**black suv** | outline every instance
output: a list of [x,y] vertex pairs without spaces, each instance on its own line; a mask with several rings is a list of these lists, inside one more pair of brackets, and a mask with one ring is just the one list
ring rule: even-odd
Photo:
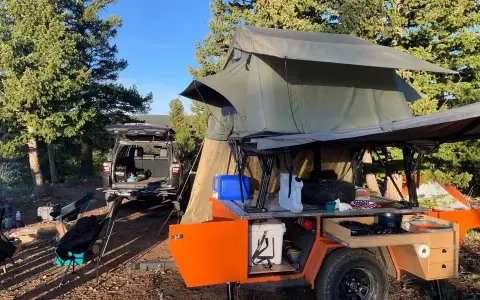
[[173,146],[175,133],[170,127],[141,123],[129,123],[109,126],[106,130],[116,137],[116,142],[109,156],[109,160],[103,164],[103,185],[106,200],[113,194],[124,196],[127,200],[160,198],[164,200],[168,197],[176,194],[180,183],[181,173],[181,163],[174,157]]

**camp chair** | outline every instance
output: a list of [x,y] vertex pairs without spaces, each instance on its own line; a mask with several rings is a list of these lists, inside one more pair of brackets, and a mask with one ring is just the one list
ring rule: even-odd
[[[6,273],[7,269],[7,260],[10,260],[12,264],[14,263],[13,256],[15,252],[16,248],[9,240],[5,240],[3,234],[0,238],[0,263],[2,263],[3,273]],[[0,283],[1,288],[6,290],[4,286]]]
[[91,260],[95,262],[97,285],[99,281],[99,276],[98,271],[101,260],[106,250],[111,234],[112,234],[117,212],[120,205],[124,197],[112,197],[107,201],[112,201],[113,203],[107,215],[103,220],[99,221],[96,216],[81,217],[59,241],[55,250],[57,257],[64,261],[67,265],[67,267],[60,283],[62,285],[70,267],[73,268],[72,274],[75,272],[75,264],[79,265],[78,261],[78,255],[84,254],[84,258],[88,260],[89,257],[85,255],[97,241],[105,225],[108,224],[103,241],[101,248],[98,254],[94,254],[95,257]]
[[[7,260],[10,260],[13,265],[14,263],[13,256],[16,250],[16,249],[15,245],[11,242],[13,241],[7,237],[0,230],[0,263],[2,263],[3,274],[4,273],[6,273]],[[3,217],[5,213],[5,208],[0,208],[0,224],[3,219]],[[0,287],[6,290],[4,286],[0,283]]]
[[[67,232],[69,227],[71,227],[80,214],[83,207],[83,212],[82,214],[86,212],[90,206],[94,199],[95,193],[90,192],[80,199],[63,207],[56,206],[50,214],[51,217],[62,225]],[[55,239],[56,241],[60,233],[59,231]]]

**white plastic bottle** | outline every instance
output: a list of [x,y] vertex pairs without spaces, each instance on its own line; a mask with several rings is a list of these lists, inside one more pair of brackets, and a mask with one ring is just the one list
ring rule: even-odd
[[16,213],[16,219],[15,217],[16,221],[21,221],[21,213],[22,212],[18,211]]
[[301,192],[303,185],[303,181],[297,181],[295,175],[292,175],[292,180],[291,184],[290,197],[288,196],[289,190],[289,177],[290,177],[288,173],[280,173],[280,183],[279,202],[280,206],[285,209],[289,210],[294,213],[301,213],[303,210],[303,206],[301,202]]

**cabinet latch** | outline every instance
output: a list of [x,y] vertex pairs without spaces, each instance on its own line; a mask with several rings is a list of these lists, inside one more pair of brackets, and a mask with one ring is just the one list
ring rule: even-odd
[[174,240],[182,239],[183,238],[183,234],[173,234],[172,237],[173,241]]

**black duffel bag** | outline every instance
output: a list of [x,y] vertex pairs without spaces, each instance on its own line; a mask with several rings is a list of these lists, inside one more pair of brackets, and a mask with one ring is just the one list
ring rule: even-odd
[[321,180],[304,180],[303,184],[302,193],[302,203],[304,204],[322,206],[327,202],[332,202],[338,199],[344,203],[349,203],[355,199],[355,185],[349,182],[338,180]]

